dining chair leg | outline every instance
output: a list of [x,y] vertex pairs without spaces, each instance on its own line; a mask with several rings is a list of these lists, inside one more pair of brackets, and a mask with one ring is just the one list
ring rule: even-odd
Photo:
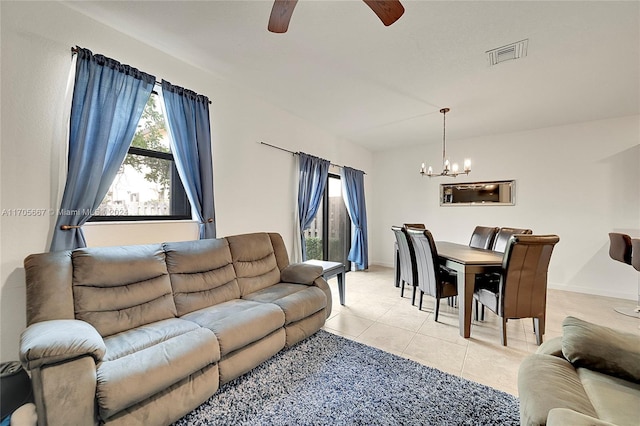
[[538,346],[542,344],[542,326],[541,322],[543,323],[544,320],[539,318],[533,318],[534,327],[534,331],[536,335],[536,342]]
[[436,298],[435,301],[435,320],[437,323],[438,318],[440,302],[440,299]]
[[404,295],[405,281],[403,280],[401,280],[401,297],[405,296]]
[[413,287],[412,298],[412,306],[415,305],[416,293],[417,286],[414,285]]
[[503,346],[507,346],[507,319],[506,317],[502,317],[501,326],[501,342]]
[[478,321],[479,316],[478,312],[479,308],[479,303],[477,299],[475,299],[474,302],[474,320],[477,321]]

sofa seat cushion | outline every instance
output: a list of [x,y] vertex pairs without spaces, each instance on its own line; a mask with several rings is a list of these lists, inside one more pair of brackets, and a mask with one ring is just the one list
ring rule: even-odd
[[280,283],[244,296],[244,300],[273,303],[277,305],[284,311],[285,317],[285,324],[290,324],[308,317],[317,312],[323,309],[327,306],[327,302],[325,293],[317,287],[311,287],[301,284]]
[[257,341],[284,326],[285,316],[282,310],[277,305],[247,300],[237,299],[199,310],[185,315],[181,318],[195,323],[212,331],[217,337],[220,347],[220,352],[223,357],[228,354],[251,343]]
[[583,386],[594,407],[599,419],[622,426],[629,425],[637,426],[640,422],[640,383],[635,383],[584,368],[579,368],[577,371]]
[[[105,361],[111,361],[156,345],[173,338],[201,328],[200,326],[192,322],[177,318],[173,318],[145,325],[110,336],[104,339],[106,348]],[[219,358],[213,360],[218,362]]]
[[550,410],[556,408],[567,408],[592,417],[598,416],[586,393],[575,369],[567,360],[550,355],[540,354],[532,354],[524,359],[519,367],[518,380],[518,389],[520,400],[521,425],[544,425]]
[[[204,368],[220,359],[219,345],[214,334],[208,329],[196,328],[163,340],[155,344],[100,364],[97,371],[97,394],[98,406],[101,418],[105,419],[122,410],[148,398]],[[127,346],[125,343],[118,345],[113,341],[114,351]],[[129,352],[125,349],[122,353]]]

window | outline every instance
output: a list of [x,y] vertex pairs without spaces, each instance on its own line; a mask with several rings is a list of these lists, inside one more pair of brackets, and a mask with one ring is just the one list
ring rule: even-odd
[[126,221],[149,220],[183,220],[192,218],[190,205],[177,171],[170,145],[169,135],[160,103],[160,95],[153,93],[145,107],[127,155],[105,197],[89,221]]
[[339,175],[329,174],[322,203],[314,220],[308,229],[304,231],[307,259],[314,259],[341,262],[347,266],[348,271],[351,263],[347,259],[351,242],[351,222],[343,200],[341,179]]

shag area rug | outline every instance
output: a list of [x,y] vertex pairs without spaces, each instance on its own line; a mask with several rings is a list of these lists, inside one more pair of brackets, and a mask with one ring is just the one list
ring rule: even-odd
[[425,366],[413,361],[320,330],[316,334],[274,357],[245,375],[224,385],[209,400],[174,424],[175,426],[196,425],[471,425],[519,425],[519,403],[516,397],[489,387]]

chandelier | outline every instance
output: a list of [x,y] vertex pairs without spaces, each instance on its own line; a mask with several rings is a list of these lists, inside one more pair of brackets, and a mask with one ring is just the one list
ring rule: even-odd
[[443,115],[443,168],[441,173],[434,173],[432,167],[425,168],[425,163],[422,163],[420,170],[420,175],[429,177],[440,176],[456,177],[460,174],[463,173],[468,175],[471,170],[471,163],[469,159],[465,159],[463,165],[463,170],[459,172],[459,167],[457,163],[450,164],[449,160],[446,156],[446,113],[451,110],[448,108],[443,108],[439,110]]

